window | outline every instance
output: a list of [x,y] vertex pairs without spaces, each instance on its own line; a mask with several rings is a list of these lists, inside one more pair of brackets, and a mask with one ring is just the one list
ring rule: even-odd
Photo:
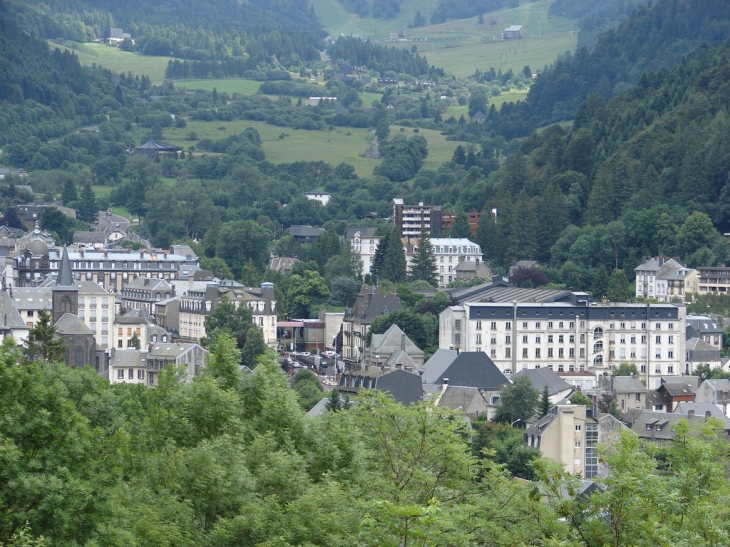
[[562,358],[563,356],[564,358],[564,350],[563,348],[559,348],[558,351],[558,357]]
[[128,379],[132,380],[133,378],[134,380],[134,369],[130,368],[129,370],[128,368]]
[[[585,321],[580,321],[580,328],[583,329],[585,328]],[[574,328],[575,325],[574,322],[571,322],[571,328]]]
[[673,344],[674,343],[673,338],[675,337],[671,336],[668,336],[668,342],[669,344]]
[[127,328],[127,335],[130,336],[132,335],[132,328]]
[[476,344],[480,344],[481,346],[481,334],[476,334],[475,341]]
[[571,358],[575,357],[575,349],[573,348],[569,348],[569,357]]
[[564,341],[564,335],[560,334],[562,335],[558,335],[558,343],[563,343]]
[[33,317],[34,315],[34,311],[30,310],[28,311],[27,312],[27,317]]
[[538,329],[542,328],[541,327],[541,323],[540,322],[536,322],[535,324],[535,328]]
[[603,351],[603,341],[600,340],[594,344],[593,348],[593,352],[596,353]]
[[661,344],[661,335],[657,335],[655,338],[656,345],[657,344]]
[[506,322],[505,327],[505,328],[509,330],[510,328],[511,330],[511,322]]
[[642,373],[646,373],[646,366],[647,365],[643,364],[641,365],[640,366],[640,372]]
[[610,322],[609,325],[609,329],[613,330],[614,328],[615,330],[615,324],[614,322]]
[[551,329],[553,328],[553,323],[554,322],[550,321],[548,323],[548,328]]
[[673,350],[669,350],[668,353],[668,358],[672,358],[674,357],[673,353],[674,354]]
[[625,344],[626,343],[626,339],[625,335],[622,334],[620,337],[620,342],[621,344]]
[[528,343],[528,337],[527,335],[523,335],[522,338],[522,343]]
[[494,345],[495,343],[496,345],[497,341],[496,335],[495,337],[491,337],[490,340],[490,344]]
[[547,355],[550,359],[551,358],[553,357],[553,348],[548,348],[547,351]]
[[476,330],[480,330],[482,329],[482,325],[481,320],[477,320],[476,323]]
[[523,348],[522,352],[522,356],[523,358],[527,358],[528,356],[528,348]]
[[576,424],[575,427],[575,431],[579,432],[583,429],[582,428],[581,424]]
[[564,324],[561,320],[558,324],[559,328],[561,328],[562,329]]
[[631,322],[630,324],[630,328],[633,329],[637,328],[636,327],[636,322]]
[[641,327],[642,331],[644,329],[646,329],[646,323],[644,322],[641,323]]
[[622,329],[622,330],[626,328],[625,326],[625,322],[621,322],[620,325],[620,329]]
[[124,369],[118,369],[117,374],[117,378],[123,380],[124,378]]
[[641,342],[642,344],[646,344],[646,335],[642,335],[641,338]]
[[635,344],[636,342],[636,337],[635,335],[631,335],[630,340],[631,344]]
[[570,363],[572,364],[569,364],[568,369],[569,372],[574,372],[575,370],[574,364]]
[[536,335],[535,340],[536,343],[540,343],[541,341],[541,337],[538,333],[538,335]]
[[661,375],[661,365],[657,365],[659,364],[655,365],[655,374],[659,375],[660,373]]
[[668,365],[667,373],[668,371],[668,373],[672,373],[674,372],[674,368],[673,365]]
[[580,348],[579,351],[579,355],[582,359],[583,358],[585,357],[585,348]]
[[632,348],[630,352],[630,358],[636,359],[636,352],[635,348]]
[[140,380],[144,380],[144,376],[145,372],[143,369],[138,369],[138,371],[137,378]]
[[454,340],[457,344],[460,343],[460,334],[458,333],[454,335]]
[[510,358],[511,356],[511,348],[506,348],[505,351],[506,352],[505,355],[506,358]]
[[581,448],[581,441],[575,441],[575,448]]
[[460,329],[461,324],[461,320],[455,320],[454,323],[454,328],[458,330]]
[[535,356],[536,358],[540,358],[541,356],[541,350],[540,348],[536,348],[535,351]]
[[656,323],[656,327],[655,325],[656,330],[661,330],[661,323]]
[[668,323],[668,330],[673,330],[673,323]]
[[579,340],[581,344],[584,344],[585,342],[585,334],[581,333],[579,336]]
[[575,344],[575,335],[571,334],[570,336],[569,334],[569,343],[573,344],[574,342]]
[[491,330],[496,330],[497,328],[497,323],[495,322],[491,322],[490,327]]
[[615,351],[614,349],[610,349],[609,352],[609,356],[611,359],[615,358]]
[[561,363],[559,363],[558,366],[558,372],[563,372],[564,370],[564,365]]
[[506,343],[509,344],[511,343],[511,337],[510,335],[506,335]]
[[490,351],[490,355],[492,358],[496,358],[496,349],[494,348],[493,347]]
[[549,343],[553,343],[553,335],[551,334],[550,333],[547,337],[547,342]]
[[118,348],[123,348],[123,340],[119,339],[121,340],[118,340]]
[[522,324],[522,328],[525,329],[529,328],[528,327],[528,323],[527,322],[523,322]]

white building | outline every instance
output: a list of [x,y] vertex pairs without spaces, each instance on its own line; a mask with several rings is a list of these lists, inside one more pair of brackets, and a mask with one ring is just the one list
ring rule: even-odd
[[636,298],[651,298],[661,302],[668,302],[675,301],[684,302],[686,293],[697,292],[698,277],[697,270],[685,267],[674,259],[665,257],[646,258],[642,264],[635,268],[636,277],[635,281],[636,293]]
[[109,383],[114,384],[122,383],[129,384],[139,384],[146,385],[147,359],[147,352],[130,348],[129,350],[112,350],[109,368]]
[[346,235],[346,239],[350,244],[353,251],[359,254],[362,262],[362,276],[371,273],[374,257],[381,237],[375,235],[376,228],[362,228],[348,228]]
[[517,370],[550,367],[559,375],[563,372],[593,372],[597,375],[609,372],[623,362],[635,363],[639,372],[639,377],[650,388],[659,387],[662,377],[680,375],[684,368],[686,310],[684,306],[665,304],[589,303],[581,300],[577,303],[466,303],[446,308],[439,316],[439,348],[466,351],[485,351],[502,372],[508,375]]
[[313,191],[309,192],[304,192],[304,196],[310,200],[319,201],[325,207],[330,199],[331,194],[326,192],[318,191]]
[[[431,238],[431,242],[433,247],[437,265],[438,286],[442,289],[457,278],[456,267],[460,262],[473,262],[477,263],[482,262],[483,258],[482,252],[479,245],[465,238]],[[406,244],[407,260],[407,264],[409,268],[413,258],[417,251],[417,242],[412,239]]]

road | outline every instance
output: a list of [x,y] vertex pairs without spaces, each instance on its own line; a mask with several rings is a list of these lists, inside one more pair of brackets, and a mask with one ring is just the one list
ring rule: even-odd
[[97,226],[98,226],[97,230],[109,233],[115,231],[121,231],[125,234],[130,225],[130,221],[123,217],[105,212],[100,211],[98,217],[99,218]]

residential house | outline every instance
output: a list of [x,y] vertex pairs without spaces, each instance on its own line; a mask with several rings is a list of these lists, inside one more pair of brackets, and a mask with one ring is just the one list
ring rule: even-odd
[[60,203],[44,204],[29,204],[17,205],[14,208],[21,222],[28,231],[33,230],[40,221],[42,215],[45,210],[52,207],[57,209],[67,216],[74,219],[78,218],[76,210],[62,205]]
[[[651,441],[660,446],[670,446],[676,435],[675,427],[680,421],[685,420],[692,424],[702,424],[706,419],[705,414],[699,415],[696,413],[693,415],[676,412],[672,413],[653,412],[648,410],[641,411],[636,409],[631,411],[624,416],[624,421],[630,424],[632,430],[640,439]],[[727,425],[723,437],[727,439]]]
[[29,334],[30,328],[15,306],[12,297],[5,291],[0,291],[0,335],[3,339],[8,337],[12,337],[16,345],[22,345],[27,339]]
[[321,228],[313,228],[312,226],[294,225],[289,227],[289,235],[293,237],[296,240],[302,243],[314,243],[316,240],[325,230]]
[[514,39],[522,39],[522,25],[512,25],[504,29],[502,36],[503,40]]
[[154,303],[154,310],[153,314],[155,322],[166,331],[177,334],[179,334],[180,318],[180,308],[182,297],[178,296],[163,299]]
[[155,140],[152,136],[145,143],[132,150],[127,151],[129,155],[142,155],[150,158],[171,157],[177,157],[182,153],[183,149],[180,147],[159,141]]
[[109,382],[112,384],[139,384],[146,385],[147,361],[147,352],[143,350],[130,349],[124,350],[112,349],[111,354],[109,368]]
[[298,259],[291,257],[272,257],[270,261],[269,268],[270,269],[285,275],[291,274],[294,263]]
[[133,348],[133,342],[135,335],[140,348],[144,347],[148,339],[147,329],[149,324],[148,318],[143,310],[131,310],[127,314],[114,317],[112,328],[112,347],[118,349],[126,349]]
[[699,378],[694,376],[662,378],[661,383],[655,390],[649,392],[647,404],[645,408],[658,412],[673,412],[679,403],[691,403],[695,401],[696,393],[699,383]]
[[527,446],[539,449],[541,456],[561,462],[566,472],[590,479],[599,476],[607,476],[608,470],[599,461],[597,449],[598,445],[612,445],[620,440],[620,432],[627,429],[621,422],[609,414],[599,414],[595,416],[583,405],[560,404],[552,408],[550,413],[527,427],[524,433],[524,441]]
[[157,387],[159,379],[159,372],[170,366],[178,367],[183,371],[185,380],[190,383],[194,377],[199,374],[205,363],[207,351],[198,344],[190,343],[178,343],[159,341],[149,345],[147,359],[147,385],[151,387]]
[[587,371],[579,372],[571,372],[563,371],[562,373],[558,372],[558,376],[573,387],[575,391],[580,391],[588,396],[595,394],[597,383],[596,374]]
[[0,180],[3,180],[6,176],[21,177],[28,177],[28,172],[24,169],[20,169],[12,170],[8,168],[0,168]]
[[[522,369],[551,368],[558,373],[591,371],[597,375],[610,372],[612,368],[624,362],[634,363],[639,371],[639,378],[650,388],[659,387],[662,376],[679,375],[684,368],[685,346],[685,307],[671,304],[646,304],[598,303],[579,293],[561,294],[557,291],[522,290],[490,285],[457,292],[469,300],[479,298],[478,302],[465,302],[460,305],[447,307],[439,316],[439,348],[461,351],[485,351],[504,374],[510,374]],[[565,301],[535,301],[551,294]],[[534,301],[525,301],[530,294],[534,295]],[[490,301],[490,290],[495,300]]]
[[543,367],[538,369],[524,369],[517,372],[513,377],[522,376],[527,376],[536,390],[542,394],[545,387],[547,385],[549,399],[550,403],[554,405],[567,398],[572,394],[574,390],[572,386],[547,367]]
[[138,278],[124,286],[122,293],[122,309],[126,311],[135,309],[142,310],[151,315],[154,313],[154,307],[155,303],[175,295],[175,291],[169,282],[165,279],[145,278]]
[[318,201],[324,206],[326,206],[331,196],[331,194],[327,192],[319,191],[312,191],[308,192],[304,192],[303,194],[306,198],[311,200]]
[[651,298],[663,302],[679,301],[684,302],[686,293],[697,292],[697,270],[683,266],[677,259],[665,257],[645,257],[642,263],[634,269],[635,273],[635,294],[637,298]]
[[487,118],[485,114],[480,110],[478,110],[471,118],[472,121],[477,123],[485,121]]
[[475,278],[483,278],[489,281],[493,278],[494,274],[488,263],[478,259],[472,260],[464,260],[458,263],[453,269],[455,273],[455,280],[460,281],[470,281]]
[[722,366],[721,354],[720,349],[698,337],[686,339],[686,348],[685,374],[693,374],[697,367],[701,365],[707,365],[711,368],[716,368]]
[[378,287],[363,285],[354,305],[346,309],[343,321],[343,359],[359,362],[365,360],[366,350],[364,343],[364,338],[372,320],[379,316],[403,308],[397,294],[383,294],[379,292]]
[[692,328],[694,332],[688,330],[688,337],[699,337],[719,350],[723,349],[723,338],[724,330],[711,317],[694,314],[689,314],[686,318],[686,323],[687,329]]
[[730,430],[730,418],[724,415],[718,407],[711,403],[679,403],[675,409],[674,413],[683,415],[689,417],[704,417],[705,419],[714,418],[723,422],[725,430]]
[[598,396],[607,395],[615,399],[617,407],[622,413],[632,409],[645,409],[647,404],[648,390],[646,386],[633,376],[601,376],[599,379],[599,385]]
[[710,403],[714,405],[722,411],[723,415],[730,417],[730,380],[726,379],[707,379],[702,382],[696,390],[694,402],[699,403]]
[[372,268],[375,255],[380,240],[380,236],[376,236],[376,229],[363,227],[359,228],[348,228],[345,236],[350,245],[353,252],[358,254],[362,262],[362,276],[372,273]]
[[[473,262],[477,264],[483,261],[481,246],[465,238],[430,238],[436,263],[436,273],[438,277],[438,287],[443,288],[456,279],[456,273],[455,269],[458,264],[465,262]],[[417,240],[408,240],[405,246],[407,263],[409,267],[418,250]]]
[[73,244],[81,248],[86,248],[103,249],[107,242],[107,235],[105,232],[85,231],[75,231],[73,234]]
[[350,393],[356,393],[361,389],[376,389],[389,394],[395,401],[406,405],[418,402],[423,397],[423,389],[420,376],[402,366],[360,366],[356,364],[352,364],[341,374],[338,387],[341,392]]
[[442,230],[442,212],[440,206],[424,205],[423,201],[415,205],[405,205],[403,199],[399,198],[393,198],[393,218],[394,226],[399,230],[401,237],[408,238],[418,238],[423,228],[433,237],[438,237]]
[[366,352],[365,364],[369,366],[380,366],[387,361],[395,352],[402,352],[408,355],[414,364],[413,371],[424,365],[424,352],[414,344],[408,336],[395,324],[392,324],[383,334],[373,334],[371,338],[371,343]]
[[458,354],[455,350],[443,349],[439,348],[424,364],[418,371],[422,378],[424,384],[435,385],[442,374],[456,358]]

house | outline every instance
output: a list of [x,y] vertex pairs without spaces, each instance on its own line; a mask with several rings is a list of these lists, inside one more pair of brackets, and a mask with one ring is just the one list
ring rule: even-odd
[[110,44],[118,44],[122,42],[125,38],[131,39],[131,34],[123,32],[123,29],[111,27],[105,30],[102,37],[103,41]]
[[[0,180],[4,179],[6,176],[21,177],[28,177],[28,172],[24,169],[20,169],[12,170],[8,168],[0,168]],[[32,190],[31,193],[32,195]]]
[[326,192],[320,191],[311,191],[309,192],[304,192],[303,194],[306,198],[311,200],[318,201],[324,206],[326,206],[332,194]]
[[122,383],[127,384],[139,384],[146,385],[147,359],[147,351],[133,349],[123,350],[112,349],[111,354],[109,368],[109,382],[112,384]]
[[170,156],[177,157],[183,150],[182,148],[177,146],[158,141],[151,137],[145,143],[132,150],[127,151],[129,155],[143,155],[152,158],[158,158],[162,156]]
[[77,214],[76,210],[68,207],[65,207],[59,203],[54,203],[50,204],[26,204],[14,206],[14,209],[24,227],[30,231],[37,228],[37,223],[40,222],[43,212],[50,207],[56,208],[68,217],[75,219],[77,218]]
[[699,378],[694,376],[685,376],[681,377],[662,378],[661,383],[657,389],[649,392],[647,404],[645,408],[658,412],[673,412],[679,403],[691,403],[695,401],[696,393],[699,383]]
[[180,317],[179,311],[182,297],[178,296],[174,296],[169,298],[163,299],[154,303],[154,310],[153,315],[155,323],[164,330],[179,335]]
[[588,296],[580,293],[532,289],[518,289],[499,282],[478,287],[447,291],[454,299],[467,301],[443,310],[439,317],[439,348],[466,351],[485,351],[503,373],[510,374],[522,369],[551,368],[559,375],[563,372],[592,372],[597,375],[610,372],[612,368],[624,362],[634,363],[639,371],[639,378],[650,388],[659,387],[662,376],[678,376],[684,368],[685,346],[685,306],[670,304],[635,304],[592,302]]
[[722,367],[721,353],[720,349],[712,345],[698,337],[687,339],[686,346],[685,374],[692,374],[698,366],[707,364],[712,368]]
[[133,342],[135,335],[140,348],[144,348],[147,344],[149,338],[147,332],[147,327],[152,324],[148,315],[141,310],[132,310],[126,314],[115,317],[112,326],[112,347],[120,350],[133,348]]
[[437,397],[433,399],[435,405],[450,408],[454,410],[461,411],[470,419],[474,420],[483,415],[492,420],[496,413],[499,401],[498,392],[465,386],[455,386],[444,384],[442,392]]
[[729,292],[730,286],[730,267],[724,265],[711,267],[697,267],[697,292],[700,294],[706,294],[712,292],[723,294]]
[[12,298],[9,293],[4,290],[0,292],[0,331],[2,338],[12,337],[16,345],[21,345],[27,340],[31,325],[26,323],[16,307]]
[[675,427],[680,421],[685,420],[692,424],[701,424],[706,420],[705,415],[694,415],[679,413],[666,413],[654,412],[647,410],[632,410],[624,416],[624,420],[629,424],[632,430],[640,439],[651,441],[660,446],[669,446],[676,436]]
[[724,415],[718,407],[710,403],[679,403],[675,409],[674,413],[683,415],[689,417],[694,417],[715,418],[721,421],[725,424],[724,430],[730,430],[730,418]]
[[75,231],[73,234],[73,244],[81,248],[88,248],[101,249],[107,244],[107,235],[105,232],[83,231]]
[[[435,238],[430,239],[436,263],[436,272],[439,288],[443,288],[456,279],[456,266],[463,262],[483,262],[482,247],[466,238]],[[409,268],[418,250],[417,239],[406,239],[404,246],[406,253],[406,260]]]
[[509,385],[509,381],[499,370],[489,357],[482,352],[461,352],[449,363],[431,383],[437,386],[447,385],[451,386],[472,387],[488,391],[499,391],[504,385]]
[[601,396],[605,394],[613,397],[619,410],[623,413],[631,409],[646,409],[648,393],[647,387],[633,376],[611,376],[600,376],[598,395]]
[[325,230],[321,228],[314,228],[308,225],[292,225],[289,229],[289,235],[301,243],[314,243],[316,240]]
[[338,102],[334,109],[334,114],[337,115],[347,113],[349,113],[349,110],[341,104],[339,103]]
[[294,262],[298,259],[297,258],[289,257],[272,257],[269,265],[269,269],[276,271],[285,275],[291,274]]
[[363,155],[364,158],[371,159],[380,159],[380,154],[379,152],[376,144],[371,144],[371,145],[366,151]]
[[[719,350],[723,349],[723,337],[724,331],[711,317],[693,314],[689,314],[686,318],[686,325],[689,332],[687,336],[693,338],[698,337]],[[689,328],[693,328],[694,332],[689,331]]]
[[[481,212],[475,212],[471,211],[465,213],[467,216],[472,238],[476,236],[479,222],[483,213]],[[450,233],[454,221],[458,213],[455,211],[442,211],[442,230],[447,233]]]
[[159,372],[170,366],[178,368],[182,371],[186,382],[190,383],[200,372],[205,363],[207,351],[197,344],[189,343],[175,343],[168,341],[159,341],[149,345],[147,359],[147,385],[151,387],[157,387],[159,378]]
[[362,276],[366,275],[371,272],[375,254],[380,240],[380,236],[376,236],[376,228],[361,228],[355,227],[353,228],[348,228],[345,235],[346,240],[350,243],[351,250],[358,254],[362,262]]
[[443,349],[439,348],[418,371],[422,378],[424,384],[435,385],[442,374],[456,358],[458,354],[455,350]]
[[399,366],[365,366],[353,365],[345,369],[339,380],[339,390],[344,393],[356,393],[361,389],[376,389],[387,393],[397,402],[406,405],[417,402],[423,398],[423,389],[420,376],[412,371]]
[[464,260],[460,262],[454,267],[455,277],[457,281],[469,281],[475,278],[483,278],[491,281],[494,274],[488,263],[478,259],[472,260]]
[[504,30],[502,36],[503,40],[514,39],[522,39],[522,25],[511,25]]
[[401,358],[400,353],[405,353],[413,363],[412,370],[416,370],[424,365],[424,352],[414,344],[408,336],[396,325],[396,324],[392,324],[383,334],[373,334],[371,338],[371,343],[366,352],[365,364],[369,366],[379,366],[388,361],[397,353],[399,354],[395,357],[395,363]]
[[726,379],[707,379],[702,382],[696,390],[694,402],[699,403],[710,403],[714,405],[722,411],[723,415],[730,417],[730,380]]
[[397,78],[379,78],[378,80],[378,84],[385,87],[397,87],[399,82]]
[[365,359],[366,349],[364,345],[364,338],[372,320],[381,315],[394,311],[400,310],[402,306],[397,294],[383,294],[379,292],[378,287],[363,285],[353,306],[346,308],[343,320],[343,359],[352,361],[361,362]]
[[479,110],[471,117],[472,121],[477,123],[485,121],[487,117],[486,116],[481,110]]
[[536,390],[542,394],[545,387],[547,385],[549,399],[551,404],[555,404],[569,397],[574,392],[573,387],[547,367],[536,369],[524,369],[516,373],[513,377],[522,376],[527,376]]
[[637,298],[652,298],[662,302],[668,302],[675,301],[684,302],[686,293],[697,292],[697,270],[683,266],[677,259],[665,257],[645,257],[643,262],[634,269],[636,277],[635,284],[635,294]]
[[557,373],[559,377],[563,379],[567,383],[574,387],[574,391],[580,391],[589,396],[595,393],[597,382],[595,374],[587,371],[579,372],[570,372],[565,371]]
[[547,415],[527,427],[524,433],[524,441],[527,446],[538,449],[542,456],[562,463],[567,473],[576,474],[588,479],[608,475],[608,469],[599,462],[597,447],[601,445],[610,445],[620,441],[620,432],[627,429],[621,422],[609,414],[598,414],[594,417],[591,411],[583,405],[562,404],[553,407]]
[[418,238],[423,228],[433,237],[437,237],[441,233],[442,227],[442,212],[440,206],[424,205],[423,201],[415,205],[405,205],[403,199],[399,198],[393,198],[393,218],[394,226],[399,230],[401,237],[408,238]]

